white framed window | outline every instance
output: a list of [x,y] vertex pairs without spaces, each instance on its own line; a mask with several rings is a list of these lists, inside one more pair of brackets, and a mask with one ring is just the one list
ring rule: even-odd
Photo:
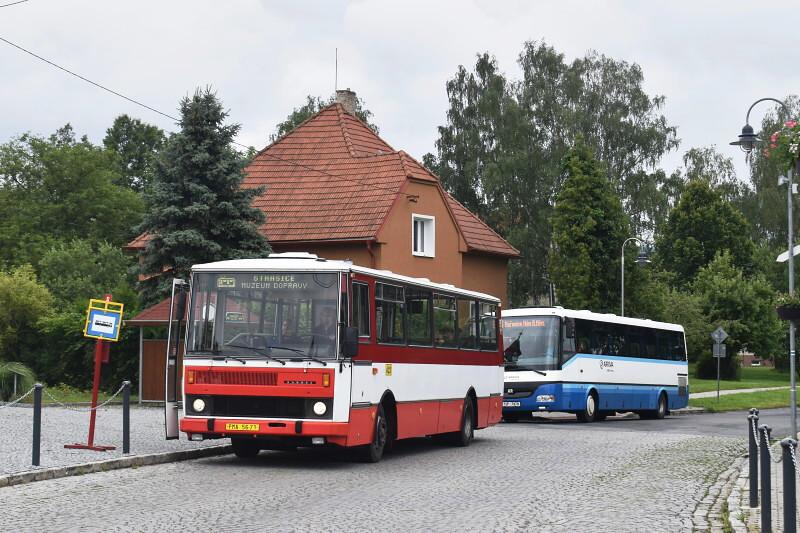
[[426,215],[412,214],[412,254],[416,256],[431,257],[435,257],[435,217]]

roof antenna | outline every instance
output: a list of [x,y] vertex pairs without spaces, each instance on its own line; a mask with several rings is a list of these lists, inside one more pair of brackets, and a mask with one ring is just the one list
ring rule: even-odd
[[336,47],[335,50],[335,93],[338,89],[338,47]]

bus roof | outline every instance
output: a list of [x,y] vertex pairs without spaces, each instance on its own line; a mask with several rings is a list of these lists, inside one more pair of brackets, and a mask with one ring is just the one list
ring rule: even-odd
[[612,314],[597,313],[586,310],[574,310],[557,307],[533,307],[529,308],[510,309],[502,311],[502,317],[551,316],[567,317],[611,323],[622,324],[667,330],[679,331],[683,332],[684,329],[682,325],[644,319],[626,317],[622,317]]
[[416,278],[398,274],[385,270],[378,270],[355,265],[348,261],[323,259],[313,254],[289,252],[291,253],[271,254],[268,258],[231,260],[195,265],[191,268],[193,272],[260,272],[264,271],[285,272],[353,272],[400,283],[407,283],[426,287],[438,291],[490,301],[499,304],[500,299],[490,295],[478,292],[461,289],[449,284],[435,283],[426,278]]

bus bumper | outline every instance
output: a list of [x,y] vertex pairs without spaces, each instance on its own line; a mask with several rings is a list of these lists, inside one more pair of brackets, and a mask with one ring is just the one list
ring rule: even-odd
[[357,446],[370,443],[373,435],[373,429],[377,406],[371,406],[367,408],[351,409],[349,422],[334,422],[314,420],[243,419],[238,418],[185,417],[180,422],[180,430],[188,434],[190,439],[195,435],[200,435],[204,438],[225,438],[248,437],[273,441],[277,440],[298,441],[319,437],[324,438],[324,443],[342,446]]
[[[518,416],[535,412],[564,411],[566,407],[560,384],[538,384],[506,383],[504,389],[507,393],[503,399],[503,416]],[[509,394],[508,390],[515,391]]]

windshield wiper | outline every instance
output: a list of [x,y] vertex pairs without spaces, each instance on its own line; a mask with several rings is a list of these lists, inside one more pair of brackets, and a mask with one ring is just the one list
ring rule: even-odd
[[243,359],[235,356],[226,355],[224,356],[216,356],[212,357],[212,360],[217,361],[223,361],[227,362],[229,359],[237,361],[243,363],[241,364],[246,364],[246,360]]
[[232,344],[226,344],[226,346],[236,348],[247,349],[253,351],[258,354],[270,360],[273,360],[283,365],[286,365],[286,362],[282,360],[267,353],[262,349],[244,345]]
[[[323,360],[309,354],[305,354],[305,353],[299,350],[298,351],[298,352],[303,354],[304,357],[311,360],[315,362],[321,363],[323,366],[327,366],[327,362]],[[291,360],[294,361],[301,361],[304,359],[300,358],[295,358]]]
[[546,373],[538,370],[521,365],[517,365],[512,363],[513,364],[507,364],[504,368],[507,370],[515,370],[528,371],[532,371],[538,374],[546,377],[547,375]]

